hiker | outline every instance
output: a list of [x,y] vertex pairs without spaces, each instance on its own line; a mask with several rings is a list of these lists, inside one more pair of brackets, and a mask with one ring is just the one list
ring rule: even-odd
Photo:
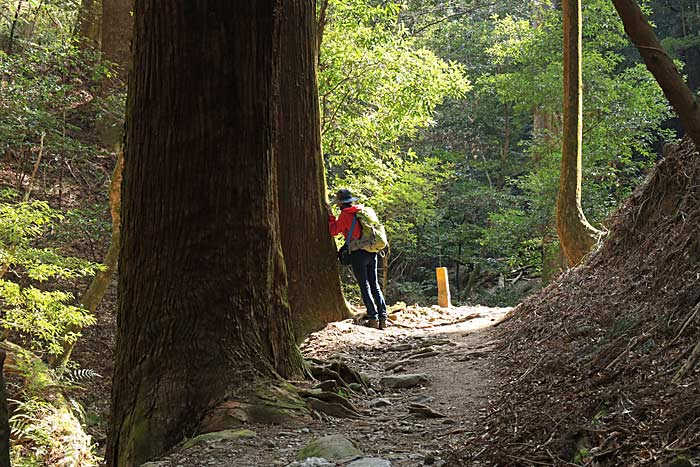
[[[377,279],[377,269],[378,253],[362,248],[356,249],[350,248],[350,263],[361,292],[362,298],[367,311],[368,319],[367,326],[378,329],[386,329],[387,307]],[[348,245],[354,240],[359,241],[362,236],[362,226],[357,220],[357,213],[363,210],[363,206],[354,204],[358,199],[352,195],[348,189],[342,189],[337,192],[336,197],[332,202],[340,207],[341,211],[338,218],[333,214],[330,205],[325,205],[328,211],[329,229],[331,235],[336,236],[342,233]]]

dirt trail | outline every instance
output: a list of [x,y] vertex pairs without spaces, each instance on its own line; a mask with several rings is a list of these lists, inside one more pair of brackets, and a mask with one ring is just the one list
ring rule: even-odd
[[[490,327],[510,310],[503,308],[465,307],[448,309],[409,307],[395,314],[395,324],[383,331],[363,327],[349,320],[328,325],[324,330],[312,335],[302,346],[305,356],[323,360],[340,359],[351,367],[370,377],[371,385],[368,394],[351,396],[351,400],[365,415],[357,420],[326,417],[292,426],[250,426],[256,435],[250,438],[206,443],[180,450],[152,465],[185,467],[194,466],[285,466],[293,462],[298,451],[311,440],[331,434],[341,434],[352,440],[368,457],[376,457],[390,461],[392,466],[445,465],[441,456],[453,446],[463,446],[466,438],[480,429],[475,425],[479,413],[486,405],[495,385],[490,356],[494,343]],[[409,389],[391,389],[379,384],[379,379],[387,375],[426,374],[430,381]],[[445,417],[431,418],[408,412],[411,405],[415,408],[423,406]],[[406,361],[396,368],[386,368],[400,361]]]

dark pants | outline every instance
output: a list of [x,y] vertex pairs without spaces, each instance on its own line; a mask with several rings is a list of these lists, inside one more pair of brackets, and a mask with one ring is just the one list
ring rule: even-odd
[[387,307],[377,279],[377,253],[371,253],[364,250],[359,250],[351,253],[351,263],[354,275],[360,288],[363,301],[367,309],[367,314],[370,319],[375,319],[386,320],[387,316]]

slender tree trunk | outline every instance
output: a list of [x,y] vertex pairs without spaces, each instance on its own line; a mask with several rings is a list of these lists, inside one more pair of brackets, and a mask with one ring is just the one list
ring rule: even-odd
[[24,2],[23,0],[18,0],[17,6],[14,17],[11,27],[8,41],[8,45],[7,50],[8,54],[12,54],[13,50],[15,35],[17,28],[17,26],[21,12],[22,7]]
[[498,186],[502,189],[505,185],[506,173],[508,165],[508,159],[510,151],[510,135],[511,131],[510,120],[510,108],[507,103],[504,108],[504,141],[500,159],[500,170]]
[[9,417],[3,368],[6,356],[6,352],[4,350],[0,350],[0,467],[10,467],[10,453],[9,449],[10,443],[10,431],[8,419]]
[[686,84],[672,60],[663,49],[654,32],[635,0],[613,0],[616,9],[623,22],[625,30],[639,51],[647,67],[659,84],[667,98],[678,115],[686,131],[697,147],[700,148],[700,107],[696,97]]
[[75,29],[75,35],[79,43],[82,48],[88,48],[99,49],[101,38],[101,18],[102,4],[101,0],[83,0],[81,4]]
[[290,310],[287,304],[285,270],[279,231],[275,141],[278,39],[279,0],[211,0],[204,2],[137,0],[133,71],[129,88],[122,210],[122,248],[119,260],[119,306],[117,348],[107,460],[109,466],[132,467],[160,456],[186,436],[198,431],[200,420],[224,407],[227,400],[243,397],[284,377],[301,377],[303,362],[294,341]]
[[312,3],[307,0],[283,0],[281,32],[283,38],[280,53],[280,111],[278,117],[278,170],[280,221],[283,248],[289,283],[289,301],[294,318],[294,326],[297,339],[301,340],[311,332],[321,329],[329,322],[344,319],[350,314],[342,294],[334,243],[328,232],[326,209],[326,183],[321,148],[320,121],[315,60],[315,14]]
[[[103,263],[104,269],[96,273],[90,285],[79,301],[81,306],[92,314],[96,312],[98,306],[102,301],[116,271],[120,249],[121,211],[121,196],[122,174],[124,160],[123,149],[119,148],[117,162],[111,179],[109,196],[112,224],[111,241]],[[65,367],[69,360],[75,344],[64,340],[61,354],[50,360],[51,367]],[[81,328],[73,327],[68,331],[79,332]]]
[[581,0],[564,0],[562,3],[564,39],[564,119],[562,141],[562,161],[559,191],[557,201],[557,230],[561,245],[571,266],[577,265],[596,243],[598,232],[588,223],[583,212],[581,202],[582,160],[582,35],[581,18]]
[[[542,284],[546,285],[563,270],[568,267],[568,262],[563,252],[556,233],[556,214],[554,208],[552,212],[539,228],[542,235],[542,248],[541,252],[542,260]],[[538,145],[543,151],[533,154],[533,162],[538,165],[545,156],[555,150],[555,140],[553,118],[551,113],[540,107],[535,107],[533,114],[533,136],[544,144]],[[540,28],[545,11],[556,7],[551,0],[533,3],[533,26],[536,30]]]

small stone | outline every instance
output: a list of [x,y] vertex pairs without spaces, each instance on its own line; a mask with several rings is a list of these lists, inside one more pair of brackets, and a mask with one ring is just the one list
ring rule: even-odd
[[370,407],[377,408],[389,406],[393,405],[391,401],[385,398],[375,398],[370,401],[369,404]]
[[199,444],[210,443],[222,441],[227,441],[247,438],[256,437],[255,431],[245,430],[227,430],[202,434],[186,442],[183,447],[185,448],[189,448]]
[[363,388],[363,387],[361,384],[357,383],[351,383],[347,386],[352,390],[359,393],[362,392]]
[[306,434],[310,433],[310,429],[305,427],[300,429],[300,432]]
[[428,374],[404,374],[402,375],[395,375],[385,376],[380,379],[380,384],[383,386],[394,389],[412,388],[430,380]]
[[334,467],[338,465],[323,458],[312,457],[302,460],[304,461],[296,461],[292,463],[287,465],[286,467]]
[[421,404],[428,404],[433,402],[434,398],[430,396],[424,395],[420,395],[410,398],[410,402]]
[[346,466],[349,467],[391,467],[391,463],[389,460],[378,458],[363,458],[352,462]]
[[166,461],[155,461],[153,462],[148,462],[143,464],[142,463],[140,467],[166,467],[170,466],[170,463]]

